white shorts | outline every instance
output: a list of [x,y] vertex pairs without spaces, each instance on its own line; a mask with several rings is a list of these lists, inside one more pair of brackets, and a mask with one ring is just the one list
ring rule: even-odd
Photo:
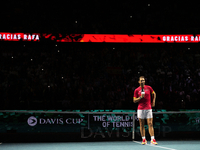
[[149,110],[137,110],[137,118],[144,119],[149,118],[153,118],[152,109],[147,109]]

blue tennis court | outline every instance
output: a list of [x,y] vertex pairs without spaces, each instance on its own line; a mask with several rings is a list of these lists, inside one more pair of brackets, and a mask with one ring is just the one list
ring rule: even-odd
[[69,142],[63,143],[65,142],[59,143],[61,142],[53,143],[3,143],[0,145],[0,149],[3,150],[28,150],[26,149],[33,150],[82,150],[128,150],[135,149],[140,150],[138,149],[147,150],[174,150],[195,150],[199,149],[200,145],[200,141],[158,141],[158,145],[154,146],[149,144],[149,140],[147,145],[140,145],[141,141],[119,141],[111,142],[107,141],[109,142]]

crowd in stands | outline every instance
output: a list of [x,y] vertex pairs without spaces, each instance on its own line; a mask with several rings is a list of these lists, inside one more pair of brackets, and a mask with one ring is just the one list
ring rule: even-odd
[[79,109],[83,110],[106,109],[137,109],[137,103],[133,103],[133,94],[135,89],[139,86],[138,81],[139,76],[144,75],[146,79],[146,84],[151,86],[157,94],[156,103],[156,109],[178,110],[179,109],[194,109],[199,108],[200,82],[200,61],[199,46],[175,44],[162,45],[158,44],[121,44],[91,43],[68,43],[55,45],[47,43],[33,43],[29,44],[25,43],[5,43],[0,45],[0,109],[43,109],[57,109],[68,110]]
[[[156,104],[156,109],[167,109],[169,110],[198,108],[200,103],[199,99],[200,89],[200,57],[198,44],[190,45],[170,44],[166,45],[153,44],[127,44],[85,43],[69,43],[53,45],[52,43],[34,43],[30,44],[24,43],[6,43],[1,42],[0,49],[0,109],[61,109],[65,110],[70,109],[136,109],[138,105],[133,103],[133,94],[135,89],[139,86],[138,81],[139,76],[144,75],[146,79],[146,84],[152,86],[157,95]],[[198,5],[176,2],[172,4],[168,2],[155,1],[150,3],[146,3],[142,1],[115,1],[115,3],[105,2],[95,0],[89,3],[78,1],[70,1],[70,3],[56,3],[50,0],[47,4],[45,1],[28,1],[24,2],[8,0],[9,5],[4,5],[1,9],[0,19],[2,20],[0,32],[47,33],[63,33],[68,34],[75,33],[82,34],[86,33],[95,34],[192,34],[199,33]]]
[[0,19],[2,20],[1,28],[1,32],[21,32],[52,33],[76,33],[80,34],[87,33],[92,34],[96,33],[103,34],[175,34],[191,34],[199,33],[199,11],[198,5],[191,3],[185,3],[175,2],[171,3],[167,1],[166,2],[155,0],[151,2],[137,1],[128,0],[124,1],[106,2],[95,0],[91,2],[79,1],[74,1],[59,3],[52,1],[47,2],[43,1],[15,1],[7,0],[8,5],[5,4],[1,9]]

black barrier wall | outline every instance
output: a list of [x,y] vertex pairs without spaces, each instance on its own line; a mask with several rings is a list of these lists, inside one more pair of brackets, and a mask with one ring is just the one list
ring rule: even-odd
[[[130,140],[134,139],[139,140],[141,139],[140,133],[140,129],[138,119],[135,112],[127,112],[130,114],[126,114],[126,112],[113,112],[110,115],[108,112],[94,113],[75,113],[60,112],[52,113],[36,112],[32,113],[28,112],[1,112],[0,132],[2,141],[17,141],[15,142],[32,141],[83,141],[106,140]],[[189,112],[181,113],[160,112],[159,114],[154,113],[154,125],[155,135],[157,139],[170,138],[199,138],[198,134],[200,133],[200,113],[193,113]],[[148,131],[148,127],[149,126],[145,125],[146,135],[147,139],[150,138]],[[133,130],[135,134],[132,134]]]

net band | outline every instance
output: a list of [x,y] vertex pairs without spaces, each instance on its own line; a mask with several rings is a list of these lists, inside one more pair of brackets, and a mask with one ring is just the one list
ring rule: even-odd
[[[70,114],[137,114],[137,112],[132,111],[134,112],[105,112],[107,111],[103,112],[86,112],[82,111],[78,112],[70,111],[27,111],[29,110],[25,111],[21,111],[7,110],[0,110],[0,112],[4,113],[2,112],[18,113],[48,113],[63,114],[67,113]],[[153,114],[170,114],[174,113],[172,114],[188,113],[200,113],[200,111],[169,111],[167,112],[153,112]]]

